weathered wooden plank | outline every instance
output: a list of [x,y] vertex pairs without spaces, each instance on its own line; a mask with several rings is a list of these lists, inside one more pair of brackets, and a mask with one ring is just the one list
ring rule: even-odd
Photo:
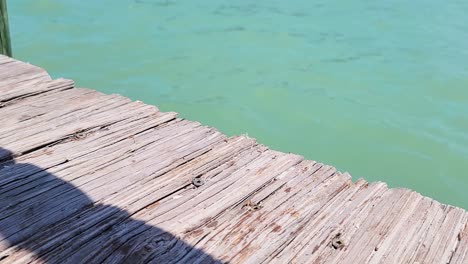
[[[145,245],[149,246],[147,243],[152,239],[149,237],[144,239],[149,240],[145,243],[146,242],[141,242],[139,243],[135,241],[134,241],[129,244],[134,245],[136,245],[135,244],[141,248],[142,246],[144,249]],[[181,225],[185,225],[185,226],[190,223],[185,223],[185,221],[181,221]],[[179,197],[175,200],[184,199],[182,198],[186,196],[184,195],[182,195],[183,197]],[[151,258],[157,256],[152,256],[150,253],[147,257]],[[134,249],[135,250],[131,252],[139,252],[138,250]],[[138,236],[138,240],[142,240],[140,236]],[[162,208],[160,207],[164,205],[163,203],[162,205],[157,207],[158,208]],[[145,211],[145,214],[148,215],[148,211]],[[158,217],[157,221],[161,221],[160,217],[159,219]],[[184,210],[179,208],[179,210],[185,211]],[[198,200],[197,198],[202,196],[199,196],[195,198]],[[112,259],[115,261],[115,258]],[[255,152],[254,150],[253,152]]]
[[114,228],[113,227],[113,229],[114,229]]
[[[152,128],[158,127],[166,122],[175,118],[175,113],[161,113],[156,115],[151,116],[141,119],[132,120],[128,123],[117,123],[98,131],[93,132],[92,135],[88,135],[80,140],[71,140],[39,150],[27,155],[16,158],[18,164],[1,169],[0,171],[4,176],[0,181],[0,186],[3,191],[8,190],[4,186],[14,181],[19,181],[21,178],[21,183],[25,183],[23,179],[27,177],[30,182],[38,177],[32,175],[41,170],[49,169],[55,166],[65,163],[69,166],[74,163],[81,163],[81,161],[73,161],[75,159],[88,154],[87,159],[104,163],[108,162],[107,159],[103,159],[102,157],[108,157],[108,154],[103,154],[104,149],[119,142],[116,146],[124,146],[125,142],[136,142],[134,137],[138,134]],[[158,135],[165,136],[163,135],[175,134],[171,131],[165,132],[165,130],[158,131]],[[23,162],[28,162],[35,165],[34,167],[30,166],[24,166]],[[119,149],[112,149],[112,153],[119,154]],[[95,154],[89,154],[98,150],[103,150]],[[100,160],[97,155],[101,155]],[[93,166],[85,165],[91,168]],[[120,149],[121,151],[126,149]]]
[[[128,152],[128,149],[124,149],[121,151]],[[131,142],[134,140],[130,139],[127,141]],[[153,140],[153,141],[157,141],[157,138]],[[89,166],[88,164],[87,166]],[[98,155],[99,155],[99,154],[98,153]]]
[[376,246],[374,250],[375,252],[370,256],[369,263],[380,263],[384,262],[393,263],[397,262],[402,259],[405,249],[410,249],[414,247],[414,240],[420,239],[417,235],[420,230],[424,226],[424,222],[430,220],[426,218],[430,215],[431,207],[433,203],[431,199],[420,197],[416,197],[416,199],[421,199],[413,213],[399,221],[398,226]]
[[[267,261],[271,261],[275,263],[281,263],[284,261],[291,261],[304,262],[303,258],[313,260],[320,262],[321,255],[316,252],[327,250],[333,237],[340,233],[350,233],[352,230],[346,230],[343,226],[343,222],[346,218],[346,214],[353,214],[357,211],[349,210],[348,206],[362,206],[367,196],[368,192],[377,192],[379,186],[372,186],[377,188],[366,188],[366,182],[360,181],[355,185],[345,185],[345,188],[338,192],[335,192],[333,198],[327,199],[321,209],[310,216],[309,220],[303,225],[296,234],[286,245],[282,245],[275,250],[271,256],[268,256]],[[364,216],[366,211],[362,210],[359,216]]]
[[310,261],[314,261],[328,263],[332,263],[338,258],[341,251],[348,250],[349,245],[354,243],[353,236],[362,231],[361,226],[364,221],[372,211],[373,207],[379,203],[381,196],[386,190],[385,184],[379,183],[375,183],[369,184],[363,180],[359,180],[351,187],[349,191],[351,195],[342,200],[342,204],[338,204],[339,200],[334,205],[329,207],[336,209],[328,213],[329,216],[314,225],[314,229],[303,232],[308,235],[305,241],[309,241],[301,249],[296,252],[295,258],[305,262],[308,255]]
[[[212,215],[214,216],[219,215],[220,212],[212,214],[204,214],[200,213],[200,210],[207,210],[211,209],[217,210],[217,206],[226,206],[226,203],[211,203],[208,208],[197,208],[197,205],[201,205],[203,203],[208,201],[211,197],[203,197],[203,193],[195,198],[195,201],[192,199],[185,203],[186,207],[180,207],[177,209],[181,212],[185,212],[189,213],[190,217],[186,217],[191,220],[174,219],[177,223],[176,228],[187,230],[192,230],[194,225],[197,226],[204,225],[205,222],[210,220],[204,219],[198,219],[196,215]],[[143,254],[145,246],[152,248],[151,243],[151,237],[145,237],[137,236],[126,244],[132,249],[132,254],[138,255],[139,257],[144,259],[149,258],[161,260],[161,256],[151,254],[151,250],[148,254]],[[134,215],[139,219],[143,218],[146,220],[148,216],[151,216],[151,211],[145,210],[143,216]],[[253,168],[258,168],[258,165],[263,164],[258,158],[257,162],[261,164],[251,163],[244,169]],[[159,217],[153,220],[152,220],[146,222],[155,224],[164,220]],[[111,262],[115,261],[125,256],[120,255],[112,255]],[[178,256],[177,252],[168,251],[172,258]],[[163,222],[157,225],[165,230],[172,230],[165,227]],[[208,186],[206,191],[210,191],[211,187],[215,188],[214,184],[213,186]],[[265,156],[267,162],[269,157],[271,157],[271,153]],[[171,226],[171,223],[166,220],[167,226]],[[171,212],[167,212],[166,215],[166,219]],[[243,191],[248,193],[248,188]],[[238,194],[238,196],[242,197],[242,193]],[[224,211],[228,208],[224,208],[220,211]],[[199,201],[203,198],[203,202]],[[169,215],[172,219],[174,217]],[[243,169],[239,171],[245,171]],[[235,200],[235,197],[231,198]],[[233,193],[237,192],[230,192]]]
[[[83,257],[90,259],[102,261],[116,250],[116,246],[121,247],[123,243],[133,236],[137,234],[140,239],[144,236],[147,239],[146,235],[141,234],[140,225],[136,222],[133,231],[129,226],[135,221],[129,220],[129,222],[125,224],[126,228],[125,230],[113,228],[111,230],[119,230],[120,234],[110,236],[111,234],[100,236],[91,242],[88,242],[84,248],[74,254],[68,259],[79,259]],[[139,206],[132,203],[132,207],[146,208],[143,210],[148,214],[146,205],[153,204],[157,201],[157,211],[162,212],[170,210],[171,206],[163,206],[169,203],[178,203],[182,200],[192,199],[200,192],[200,188],[192,189],[194,188],[188,188],[175,196],[177,199],[170,197],[168,197],[160,201],[154,199],[158,198],[150,195],[144,194],[141,198],[147,201],[140,201]],[[90,249],[94,248],[98,245],[101,245],[104,244],[104,250],[98,252],[94,252],[90,257],[89,253]],[[159,194],[165,195],[163,189],[172,190],[173,188],[164,184],[162,189],[158,190],[158,197],[162,197]],[[240,163],[237,163],[233,166],[231,162],[223,163],[228,165],[231,170],[233,168]],[[116,256],[124,257],[117,250],[117,255],[110,258],[115,260]],[[127,246],[127,251],[132,252],[137,251]],[[136,209],[128,208],[126,210],[133,211]],[[190,161],[191,165],[187,164],[186,166],[196,165]],[[190,176],[190,172],[187,170],[188,176]],[[217,167],[214,169],[218,170],[221,168]],[[133,216],[140,219],[137,215]],[[204,158],[200,157],[198,161]],[[172,209],[175,207],[172,204]],[[189,182],[190,178],[186,180]],[[179,189],[184,185],[178,187]]]
[[31,71],[47,73],[45,70],[39,67],[25,62],[19,61],[7,56],[0,54],[0,83],[5,79],[11,76],[15,76],[19,73],[21,73],[27,71]]
[[0,102],[2,102],[2,107],[6,107],[26,98],[37,95],[45,93],[49,93],[58,90],[63,90],[70,89],[74,87],[74,82],[70,80],[64,79],[59,79],[55,80],[39,80],[33,84],[30,82],[23,82],[19,84],[15,85],[15,89],[3,89],[4,91],[0,91]]
[[[373,188],[367,188],[365,182],[359,181],[356,186],[351,186],[337,193],[334,198],[323,199],[325,203],[317,214],[313,214],[309,221],[307,215],[302,214],[298,214],[294,210],[293,217],[300,219],[305,219],[309,222],[306,225],[302,224],[301,228],[297,230],[287,243],[278,243],[272,249],[272,253],[264,255],[269,258],[263,261],[268,262],[275,261],[279,263],[283,263],[289,259],[290,262],[295,257],[294,254],[301,256],[306,256],[310,259],[315,256],[306,252],[308,248],[312,248],[316,252],[319,246],[329,247],[329,242],[327,238],[323,238],[342,231],[338,230],[340,225],[340,220],[333,216],[343,216],[343,213],[348,213],[355,212],[346,208],[346,203],[351,203],[361,205],[367,196],[365,192]],[[250,262],[255,262],[255,259],[251,258]],[[299,249],[305,252],[301,253]]]
[[[91,220],[93,219],[87,219],[87,221],[85,217],[80,218],[85,220],[82,222],[83,223],[77,226],[88,225],[88,223],[94,222]],[[66,229],[65,232],[65,234],[68,234],[70,229]],[[68,239],[66,240],[74,243],[73,244],[77,243],[75,242],[77,241],[69,240]],[[90,229],[86,229],[90,231],[94,232],[97,230]],[[48,236],[41,235],[38,237],[46,237]],[[106,221],[106,223],[113,222],[111,221]],[[146,197],[148,195],[144,194],[142,194]],[[55,235],[58,232],[54,232]],[[92,216],[96,216],[95,214]],[[111,229],[113,230],[116,228]]]
[[458,242],[451,257],[449,261],[449,263],[466,263],[468,256],[468,214],[465,212],[464,226],[461,231],[457,236]]
[[[95,115],[102,114],[103,110],[108,110],[126,105],[130,109],[130,100],[121,98],[109,96],[105,97],[98,97],[96,92],[93,94],[86,93],[84,97],[74,98],[73,97],[65,101],[60,105],[56,105],[55,111],[46,109],[39,114],[43,114],[36,118],[22,122],[15,126],[5,127],[2,132],[2,144],[6,144],[13,142],[22,137],[26,138],[34,134],[46,132],[50,132],[58,127],[80,122],[91,115]],[[21,113],[20,117],[32,112],[31,106],[25,113]],[[75,93],[76,88],[72,90],[61,92],[65,94]],[[75,99],[75,101],[70,100]]]
[[[42,184],[39,190],[28,195],[23,193],[21,196],[22,201],[9,207],[12,212],[4,211],[3,216],[10,216],[4,220],[0,220],[0,224],[5,234],[9,230],[17,230],[20,225],[28,226],[28,228],[23,228],[23,233],[27,233],[27,230],[33,230],[39,226],[49,225],[51,220],[56,221],[74,212],[74,210],[66,210],[59,205],[68,200],[68,207],[72,209],[77,209],[89,204],[90,198],[94,198],[96,202],[102,197],[117,191],[117,188],[121,188],[132,183],[131,179],[123,184],[119,184],[129,177],[140,179],[145,176],[134,172],[130,174],[126,177],[117,173],[116,169],[120,169],[120,171],[125,172],[121,169],[131,164],[133,167],[138,165],[132,159],[124,159],[122,162],[118,163],[118,167],[110,169],[108,173],[113,173],[104,178],[102,176],[98,177],[94,173],[85,175],[69,181],[73,186],[56,180],[49,183],[51,184]],[[34,205],[40,204],[46,202],[51,208],[46,212],[44,211],[42,216],[44,220],[38,218],[37,214],[29,216],[29,208],[35,208]],[[206,134],[201,131],[195,131],[201,137],[188,139],[193,140],[198,140],[197,143],[202,141]],[[85,197],[77,192],[72,194],[77,186],[89,196]],[[178,142],[183,145],[189,142],[185,140],[179,140]],[[107,173],[106,169],[100,169],[99,173]],[[162,167],[165,163],[162,162],[157,164]],[[105,185],[106,182],[112,182],[112,185]],[[11,202],[13,197],[7,197]],[[75,196],[79,200],[73,200]],[[137,156],[132,157],[137,160]],[[166,150],[170,148],[163,148]]]
[[[14,101],[14,103],[7,103],[4,108],[0,108],[0,113],[6,116],[6,119],[13,124],[21,121],[21,115],[30,115],[33,113],[47,114],[51,115],[58,112],[63,111],[66,115],[66,110],[73,106],[69,106],[74,102],[79,101],[82,97],[85,101],[87,97],[94,97],[88,94],[97,94],[93,91],[84,91],[81,89],[72,89],[63,94],[59,91],[54,91],[47,93],[35,94],[31,97],[24,98],[20,100]],[[19,129],[15,127],[4,127],[3,130],[10,129],[8,130]],[[33,122],[26,127],[32,126]]]
[[[0,87],[2,87],[24,81],[29,80],[32,78],[40,76],[45,80],[47,79],[51,79],[47,72],[39,67],[29,64],[21,62],[16,61],[11,63],[5,64],[1,64],[0,67],[1,71],[0,72]],[[13,86],[10,88],[14,88]]]
[[414,210],[412,205],[413,201],[413,194],[407,190],[395,189],[389,189],[383,195],[382,203],[377,203],[369,215],[360,225],[360,229],[351,238],[344,237],[344,243],[348,245],[346,250],[339,251],[339,256],[337,256],[336,261],[354,261],[363,262],[375,249],[382,237],[386,236],[391,229],[395,224],[395,220],[398,219],[398,215],[405,213],[405,210]]
[[[69,180],[73,179],[71,178],[65,178],[63,179]],[[124,149],[121,151],[128,151],[128,149]],[[90,167],[89,164],[86,164],[84,165]],[[93,168],[92,165],[91,168]],[[74,176],[75,178],[77,177],[75,176]],[[127,140],[130,141],[132,140]],[[80,171],[81,173],[81,170]]]
[[[6,110],[7,111],[14,112],[13,109],[17,109],[25,112],[32,111],[37,108],[48,107],[52,111],[61,111],[62,107],[66,107],[70,104],[74,104],[78,102],[72,98],[83,97],[87,95],[92,94],[100,96],[100,93],[89,89],[78,88],[76,89],[72,89],[65,92],[47,93],[41,93],[33,94],[33,96],[22,99],[7,107],[1,110],[4,114]],[[56,80],[53,81],[45,82],[46,84],[52,82],[56,82]],[[34,109],[28,109],[33,105]],[[57,106],[53,109],[52,106]],[[61,81],[65,82],[66,80]],[[27,87],[24,88],[27,89]]]
[[6,64],[0,65],[0,91],[4,92],[10,90],[15,89],[16,85],[26,83],[33,85],[47,81],[51,79],[47,72],[40,68],[29,64],[24,63],[20,63],[16,65],[10,64]]
[[[56,110],[48,111],[42,116],[36,119],[31,122],[23,123],[18,127],[11,127],[10,130],[5,132],[5,137],[13,135],[15,130],[25,133],[19,129],[28,127],[35,131],[39,132],[44,131],[44,128],[41,129],[40,123],[48,123],[52,124],[48,127],[55,128],[63,124],[79,121],[84,117],[101,113],[107,109],[111,109],[114,107],[122,106],[127,104],[130,105],[130,100],[116,96],[96,96],[100,94],[93,92],[90,93],[86,93],[85,96],[77,98],[75,102],[69,99],[63,101],[62,105],[56,105]],[[62,94],[74,93],[76,89],[63,92]],[[29,108],[27,112],[31,111]]]
[[465,221],[464,222],[465,212],[461,209],[448,206],[448,210],[445,218],[440,227],[436,236],[432,240],[428,248],[424,258],[422,258],[423,254],[420,254],[415,260],[416,262],[425,263],[448,263],[451,257],[454,250],[459,242],[459,235],[464,227]]
[[0,55],[0,64],[10,63],[13,62],[17,62],[17,61],[10,57],[4,55]]
[[[15,154],[27,152],[38,147],[50,144],[76,136],[75,134],[84,131],[100,127],[104,127],[127,119],[133,116],[139,116],[139,117],[152,115],[156,113],[155,109],[143,105],[138,103],[131,103],[131,104],[114,107],[111,105],[96,110],[96,113],[89,115],[83,115],[77,111],[71,114],[66,118],[52,123],[48,126],[43,126],[31,131],[26,131],[20,134],[10,134],[5,138],[1,138],[0,144],[5,145]],[[118,115],[110,113],[117,111]],[[24,136],[23,140],[18,140]]]
[[[322,182],[333,174],[335,170],[330,170],[330,166],[321,168],[321,165],[314,166],[309,163],[302,163],[276,178],[278,179],[271,184],[292,177],[284,187],[273,194],[267,195],[269,197],[263,200],[258,211],[251,207],[260,203],[259,197],[264,197],[265,193],[274,189],[266,188],[254,195],[250,201],[238,207],[228,215],[222,219],[218,219],[204,227],[193,231],[186,236],[186,239],[190,239],[207,236],[197,246],[206,250],[214,245],[217,251],[220,255],[233,253],[233,255],[240,251],[249,252],[242,247],[248,244],[251,239],[259,239],[259,235],[270,233],[279,237],[277,233],[284,227],[288,225],[288,221],[297,221],[301,209],[297,208],[297,203],[295,209],[293,199],[300,199],[308,196],[303,196],[297,195],[297,191],[311,191],[318,187],[312,185]],[[302,183],[305,188],[297,188],[296,183],[292,182],[296,178],[300,179],[296,182]],[[186,260],[193,260],[197,256],[187,255]],[[229,261],[228,256],[223,256],[222,260]],[[302,200],[300,204],[307,204],[307,200]],[[287,240],[289,236],[283,236],[281,239]],[[241,239],[243,243],[237,243]],[[306,176],[312,173],[311,177]],[[268,231],[274,229],[276,231]],[[209,236],[205,235],[209,232]]]

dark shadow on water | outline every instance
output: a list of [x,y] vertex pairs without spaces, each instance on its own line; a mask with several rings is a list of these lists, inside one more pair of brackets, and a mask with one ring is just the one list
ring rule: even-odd
[[[81,190],[38,167],[27,163],[16,163],[8,150],[0,148],[0,157],[7,157],[0,160],[0,262],[5,261],[10,263],[13,259],[8,252],[14,247],[33,253],[40,261],[48,263],[100,263],[104,262],[113,263],[191,263],[199,261],[203,263],[222,263],[200,250],[196,249],[169,233],[157,227],[148,225],[142,221],[132,219],[128,212],[114,206],[94,204],[92,200]],[[80,243],[81,247],[75,246],[78,239],[86,239],[87,243]],[[46,243],[58,238],[60,242]],[[188,252],[193,258],[187,259]]]

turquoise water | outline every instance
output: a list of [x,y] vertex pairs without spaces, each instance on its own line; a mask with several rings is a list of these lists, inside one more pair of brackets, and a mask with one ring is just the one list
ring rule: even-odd
[[354,178],[362,177],[370,181],[385,181],[391,186],[408,187],[446,203],[468,208],[468,1],[453,0],[441,1],[377,1],[357,0],[352,3],[334,0],[260,1],[233,0],[227,1],[123,0],[78,1],[74,0],[9,0],[9,8],[14,57],[46,67],[54,77],[73,78],[79,86],[94,88],[107,93],[117,93],[158,106],[163,110],[179,112],[183,117],[216,127],[229,135],[246,134],[275,149],[301,154],[307,158],[335,165],[340,170],[350,172]]

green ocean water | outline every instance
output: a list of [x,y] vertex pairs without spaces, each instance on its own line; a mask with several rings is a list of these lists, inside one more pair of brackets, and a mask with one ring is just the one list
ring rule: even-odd
[[349,171],[355,179],[362,177],[369,181],[384,181],[393,187],[407,187],[446,203],[468,208],[468,1],[458,0],[436,1],[367,1],[306,0],[286,1],[208,0],[200,1],[154,0],[110,0],[88,1],[64,0],[9,0],[8,4],[14,56],[46,68],[55,77],[67,77],[75,80],[78,86],[93,88],[106,93],[117,93],[157,106],[164,111],[178,111],[182,117],[216,127],[228,135],[247,134],[274,149],[301,154],[307,158],[334,165],[341,171]]

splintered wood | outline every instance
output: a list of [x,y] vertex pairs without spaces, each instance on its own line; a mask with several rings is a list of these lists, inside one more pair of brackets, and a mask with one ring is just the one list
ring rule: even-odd
[[353,182],[348,174],[338,172],[335,168],[291,154],[273,151],[247,137],[239,136],[228,138],[213,128],[178,118],[175,113],[162,113],[157,108],[116,95],[106,95],[89,89],[75,88],[73,81],[62,79],[52,80],[43,69],[0,55],[0,263],[327,263],[468,263],[468,214],[462,209],[445,205],[407,189],[390,189],[383,183],[368,183],[363,180]]

